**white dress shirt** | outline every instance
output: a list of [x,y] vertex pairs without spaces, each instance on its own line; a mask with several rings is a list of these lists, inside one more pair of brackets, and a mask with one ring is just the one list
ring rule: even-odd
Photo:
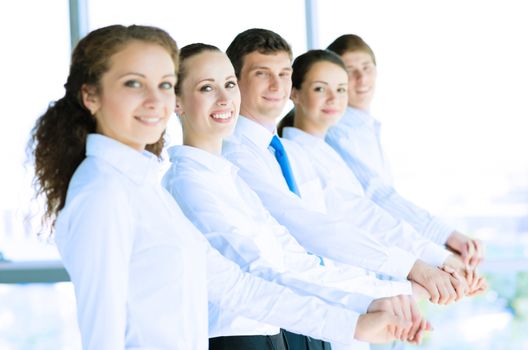
[[442,245],[446,243],[448,237],[455,229],[428,212],[402,197],[392,186],[393,182],[389,164],[381,146],[379,133],[380,123],[367,112],[359,109],[348,107],[344,115],[338,123],[327,132],[326,141],[331,147],[335,149],[355,175],[360,182],[369,198],[395,217],[405,221],[414,227],[416,231],[432,241]]
[[[225,159],[197,148],[186,146],[176,146],[169,149],[172,165],[163,178],[163,184],[179,203],[184,213],[191,221],[223,255],[234,261],[245,270],[253,272],[269,280],[278,280],[304,291],[314,290],[315,295],[326,296],[321,286],[336,288],[346,292],[359,293],[377,298],[387,296],[412,293],[410,282],[391,282],[378,280],[367,274],[365,270],[347,265],[336,266],[326,259],[323,267],[316,256],[308,254],[289,232],[273,218],[257,196],[237,174],[238,168]],[[328,300],[332,302],[340,302],[360,312],[365,311],[365,299],[370,304],[371,298],[363,299],[361,295],[345,301],[329,296]],[[315,289],[312,284],[320,286]]]
[[444,248],[421,235],[405,222],[397,219],[378,206],[368,198],[364,196],[364,192],[354,174],[335,150],[330,147],[322,138],[316,137],[297,128],[287,127],[283,130],[283,137],[296,143],[306,152],[310,155],[310,160],[320,179],[324,190],[327,206],[329,211],[348,210],[356,221],[358,226],[370,232],[384,233],[382,239],[390,244],[411,252],[416,255],[422,260],[434,266],[441,266],[451,253]]
[[[313,294],[333,303],[338,303],[362,314],[373,299],[357,293],[362,293],[376,298],[401,294],[411,294],[412,290],[409,282],[398,282],[382,281],[367,275],[364,270],[346,265],[338,267],[327,261],[322,267],[318,258],[307,253],[284,228],[269,213],[263,206],[258,197],[237,174],[237,168],[227,160],[197,148],[186,146],[174,146],[168,150],[172,164],[163,178],[163,184],[179,203],[184,213],[205,236],[213,246],[225,256],[239,265],[243,270],[294,289],[303,294]],[[216,335],[234,335],[267,334],[269,326],[231,315],[218,309],[218,317],[211,317],[210,332]],[[357,341],[345,346],[334,342],[333,346],[350,349],[368,348],[368,344]],[[317,324],[321,321],[314,317],[303,319],[303,324]],[[342,332],[351,332],[346,327]]]
[[[147,349],[204,350],[208,348],[207,300],[220,309],[240,313],[259,322],[268,322],[295,332],[302,331],[311,336],[347,343],[351,342],[353,333],[342,333],[344,323],[351,331],[357,322],[358,314],[340,307],[327,305],[316,297],[300,297],[288,289],[242,272],[238,266],[220,255],[185,217],[172,197],[159,185],[159,164],[156,158],[147,152],[141,153],[114,140],[101,135],[91,134],[87,140],[86,157],[76,170],[69,184],[65,207],[61,211],[56,222],[55,239],[65,267],[74,285],[77,302],[78,319],[84,350]],[[310,317],[315,313],[323,322],[315,327],[300,327],[299,319]]]
[[324,201],[324,193],[319,180],[307,156],[292,156],[294,148],[297,148],[296,155],[303,155],[302,151],[294,142],[282,140],[289,158],[296,182],[300,190],[301,198],[290,192],[282,175],[279,165],[269,150],[268,146],[273,134],[259,124],[241,116],[238,121],[233,135],[224,143],[223,155],[240,169],[238,173],[258,195],[264,205],[279,223],[285,226],[304,248],[315,254],[341,262],[398,278],[405,279],[416,260],[416,256],[398,247],[389,246],[355,224],[348,213],[327,211]]

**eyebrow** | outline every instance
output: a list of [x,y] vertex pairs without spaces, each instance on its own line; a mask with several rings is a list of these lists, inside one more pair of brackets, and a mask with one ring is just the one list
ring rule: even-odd
[[365,61],[361,62],[357,63],[359,64],[353,65],[346,65],[346,69],[353,68],[361,66],[370,65],[374,65],[374,63],[370,61]]
[[[324,81],[316,80],[309,83],[311,84],[315,84],[320,83],[320,84],[329,85],[329,83]],[[348,85],[348,82],[344,82],[342,83],[338,83],[338,85]]]
[[211,78],[205,78],[207,79],[203,79],[197,82],[196,84],[199,84],[203,82],[215,82],[215,80]]
[[[267,66],[254,66],[249,69],[251,71],[259,69],[266,70],[271,70],[271,68]],[[280,69],[283,70],[291,71],[293,70],[292,67],[284,67]]]
[[[133,75],[138,76],[143,78],[147,78],[145,77],[147,76],[141,73],[133,72],[128,72],[119,76],[119,78],[121,78],[129,75]],[[162,78],[173,77],[175,77],[175,75],[174,73],[170,73],[162,76]]]
[[[207,79],[203,79],[197,82],[197,84],[199,84],[203,82],[215,82],[215,79],[211,78],[205,78]],[[226,81],[232,79],[236,79],[236,76],[234,75],[230,75],[225,78]]]

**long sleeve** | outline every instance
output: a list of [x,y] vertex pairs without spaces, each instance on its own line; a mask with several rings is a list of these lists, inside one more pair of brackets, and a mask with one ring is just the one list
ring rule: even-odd
[[288,330],[328,341],[347,344],[352,341],[358,319],[359,313],[339,307],[328,304],[313,296],[301,296],[282,286],[264,280],[241,271],[237,265],[221,256],[219,252],[207,245],[207,280],[209,301],[218,305],[223,309],[236,311],[236,313],[255,320],[279,326]]
[[396,218],[367,198],[335,187],[330,184],[324,188],[325,198],[329,212],[341,212],[359,227],[369,232],[379,240],[390,246],[398,247],[411,253],[427,263],[436,266],[441,266],[450,254],[445,248],[433,242],[420,234],[405,222]]
[[355,157],[353,143],[351,143],[346,134],[345,130],[334,128],[328,134],[325,141],[339,154],[353,172],[363,187],[367,196],[373,200],[378,205],[395,217],[399,218],[407,222],[418,232],[428,239],[438,244],[443,245],[446,243],[447,239],[454,229],[438,218],[433,216],[427,211],[417,206],[410,201],[402,197],[392,186],[388,184],[372,170],[368,168],[365,164]]
[[[336,268],[332,266],[320,266],[318,258],[307,253],[284,228],[273,219],[262,205],[257,196],[243,182],[237,187],[228,179],[220,180],[194,173],[184,173],[181,168],[174,171],[179,177],[164,177],[164,184],[174,197],[188,218],[221,254],[238,264],[242,269],[267,280],[276,282],[285,286],[320,297],[330,302],[339,304],[360,312],[371,301],[371,297],[381,297],[413,293],[408,282],[381,281],[373,277],[358,273],[356,269]],[[225,188],[215,191],[211,189],[221,182]],[[239,197],[249,197],[248,201],[234,202]],[[233,194],[230,198],[220,195],[223,193]]]
[[345,263],[362,267],[366,269],[396,277],[401,279],[405,279],[416,260],[415,256],[397,247],[390,247],[375,238],[369,233],[351,224],[348,218],[330,213],[324,214],[307,206],[301,199],[276,182],[270,172],[268,165],[261,157],[250,150],[244,149],[246,145],[239,144],[224,149],[224,156],[240,168],[239,174],[252,189],[257,193],[264,205],[278,222],[285,226],[301,245],[312,253]]
[[[129,265],[133,243],[133,232],[130,226],[130,213],[126,206],[120,205],[127,202],[126,194],[112,189],[110,182],[107,186],[89,189],[78,195],[68,205],[67,213],[62,213],[57,223],[56,240],[64,265],[74,283],[78,309],[78,319],[84,350],[124,349],[127,320],[127,304]],[[112,196],[107,195],[112,191]]]

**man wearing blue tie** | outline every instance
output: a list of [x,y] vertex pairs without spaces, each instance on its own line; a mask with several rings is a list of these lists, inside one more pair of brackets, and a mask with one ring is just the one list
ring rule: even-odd
[[[226,52],[233,64],[241,93],[240,115],[233,135],[224,145],[222,154],[239,168],[239,174],[259,196],[263,203],[275,218],[286,227],[307,250],[324,257],[402,279],[411,279],[425,287],[431,293],[433,302],[448,303],[462,296],[459,282],[447,273],[418,259],[416,255],[397,247],[384,244],[371,233],[356,226],[349,218],[350,214],[325,212],[324,203],[319,200],[322,189],[315,173],[310,171],[309,159],[290,156],[296,145],[276,137],[276,123],[289,99],[291,90],[292,54],[289,44],[276,33],[262,29],[250,29],[239,34],[230,45]],[[287,334],[289,349],[330,349],[329,344],[293,334]],[[295,172],[295,168],[309,171]]]

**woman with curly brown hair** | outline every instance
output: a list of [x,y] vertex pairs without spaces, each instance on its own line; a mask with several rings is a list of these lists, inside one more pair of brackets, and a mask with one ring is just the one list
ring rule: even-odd
[[[183,230],[157,226],[165,220],[177,221],[168,213],[153,215],[152,211],[163,203],[168,208],[175,207],[161,191],[156,191],[158,157],[163,147],[162,133],[174,106],[173,87],[176,81],[178,50],[175,42],[166,32],[152,27],[115,25],[95,30],[80,41],[73,53],[64,97],[53,103],[37,121],[32,134],[37,190],[46,200],[45,218],[51,225],[62,260],[75,288],[83,349],[120,349],[145,346],[173,347],[177,344],[188,344],[190,349],[198,340],[192,339],[201,325],[199,321],[187,337],[178,314],[192,320],[202,318],[207,309],[200,306],[204,292],[189,296],[180,287],[192,288],[202,283],[188,276],[182,261],[192,258],[197,247]],[[171,325],[172,332],[154,322],[154,316]],[[179,279],[181,283],[171,284],[167,281]],[[188,309],[196,304],[197,310]]]

